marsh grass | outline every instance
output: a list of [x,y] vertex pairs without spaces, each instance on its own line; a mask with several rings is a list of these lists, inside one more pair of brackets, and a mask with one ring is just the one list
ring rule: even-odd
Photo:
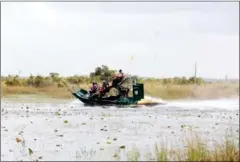
[[209,99],[214,98],[227,97],[238,96],[239,94],[239,84],[235,83],[216,83],[212,84],[192,85],[180,85],[170,84],[166,85],[160,84],[156,82],[150,83],[146,82],[144,85],[145,89],[145,94],[152,96],[157,97],[164,99],[183,99],[190,98]]
[[186,98],[191,97],[193,96],[192,87],[191,85],[170,85],[152,84],[145,84],[144,86],[145,90],[145,94],[152,96],[157,97],[164,99],[171,99]]
[[194,140],[190,141],[192,140],[187,140],[187,148],[188,148],[186,152],[187,152],[186,155],[186,160],[189,161],[202,161],[202,160],[207,158],[209,155],[210,154],[208,148],[207,150],[207,145],[201,142],[201,141],[198,137],[193,141]]
[[[214,98],[224,97],[239,96],[239,84],[235,83],[216,83],[212,84],[194,85],[190,84],[184,85],[168,84],[164,85],[157,81],[146,81],[144,83],[145,95],[161,98],[167,100],[176,99],[197,98],[201,98],[205,99]],[[56,98],[74,98],[71,93],[67,87],[59,87],[56,85],[52,85],[44,87],[40,87],[38,88],[30,86],[8,86],[3,82],[1,82],[1,96],[19,95],[23,94],[24,95],[32,95],[30,94],[39,95],[45,95],[49,97]],[[83,83],[76,86],[78,88],[82,88],[88,90],[91,84]]]
[[168,159],[168,153],[167,149],[163,147],[160,149],[159,148],[157,144],[155,144],[155,150],[156,160],[159,161],[167,161]]
[[133,150],[128,153],[128,161],[139,161],[140,159],[140,153],[138,149],[136,148],[133,149]]
[[73,98],[72,94],[68,91],[68,89],[64,87],[60,88],[53,86],[38,88],[33,87],[17,86],[5,86],[3,87],[2,88],[2,96],[17,95],[32,95],[30,94],[39,95],[44,95],[55,98]]
[[[54,98],[58,98],[62,99],[69,98],[74,98],[73,96],[67,87],[58,87],[55,85],[53,85],[45,87],[38,87],[38,88],[30,86],[8,86],[2,82],[1,85],[1,96],[6,97],[4,96],[17,95],[43,95]],[[83,88],[87,90],[88,89],[90,85],[86,84],[80,84],[82,85],[78,85],[77,88]]]
[[109,113],[102,112],[101,115],[103,117],[112,117],[112,115],[113,114]]
[[[210,161],[239,161],[239,145],[238,147],[235,145],[233,140],[227,139],[226,139],[224,144],[220,146],[221,145],[216,145],[212,148],[209,148],[206,143],[202,142],[204,141],[199,138],[197,138],[193,140],[187,140],[187,147],[184,149],[168,149],[165,147],[160,147],[159,145],[155,144],[155,152],[152,154],[151,152],[147,153],[147,156],[142,160],[153,161],[151,160],[158,161]],[[138,149],[135,148],[131,150],[127,153],[128,161],[139,161],[141,155]]]

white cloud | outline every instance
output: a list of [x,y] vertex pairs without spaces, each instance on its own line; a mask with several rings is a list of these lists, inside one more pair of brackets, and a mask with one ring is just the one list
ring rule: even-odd
[[[35,73],[47,74],[52,71],[57,71],[64,75],[70,75],[78,73],[88,73],[93,70],[97,65],[106,64],[113,67],[125,69],[126,71],[130,68],[132,73],[143,75],[166,76],[189,76],[193,74],[194,61],[198,61],[200,70],[198,74],[204,77],[224,77],[227,72],[230,77],[238,77],[239,56],[238,43],[238,13],[235,6],[221,3],[221,5],[213,3],[208,3],[212,8],[208,6],[183,3],[177,5],[173,3],[163,3],[163,5],[157,5],[153,3],[140,3],[128,5],[121,3],[55,3],[45,3],[31,2],[21,3],[2,3],[2,63],[1,65],[3,74],[14,73],[21,69],[23,74]],[[135,59],[131,66],[129,64],[129,58],[132,53],[136,55]],[[154,60],[154,53],[157,53],[157,60]]]

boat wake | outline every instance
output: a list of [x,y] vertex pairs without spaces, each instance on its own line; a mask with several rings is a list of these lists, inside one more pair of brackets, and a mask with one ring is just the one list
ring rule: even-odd
[[150,96],[146,96],[145,95],[144,100],[148,100],[158,103],[167,103],[165,101],[160,98],[158,98]]
[[158,98],[150,96],[145,96],[144,101],[154,102],[158,104],[155,106],[154,107],[161,105],[165,107],[169,107],[171,108],[178,107],[184,109],[197,109],[202,110],[207,109],[205,110],[213,109],[230,110],[230,111],[239,110],[239,98],[225,98],[210,100],[180,100],[166,101],[160,98]]
[[[136,106],[139,107],[146,107],[145,103],[155,103],[157,104],[152,107],[157,107],[162,106],[171,108],[178,107],[184,109],[197,109],[202,110],[207,109],[205,110],[213,109],[232,110],[239,110],[239,98],[228,98],[209,100],[182,100],[166,101],[160,98],[158,98],[150,96],[145,96],[143,100],[141,101],[145,104]],[[77,99],[72,101],[69,104],[73,106],[83,106],[83,103]]]
[[180,101],[169,101],[167,104],[168,107],[180,107],[186,109],[199,109],[203,110],[206,109],[206,110],[210,109],[214,109],[231,110],[239,110],[239,99],[237,98],[230,99],[226,98],[222,99],[206,100],[192,100],[188,101],[184,100]]

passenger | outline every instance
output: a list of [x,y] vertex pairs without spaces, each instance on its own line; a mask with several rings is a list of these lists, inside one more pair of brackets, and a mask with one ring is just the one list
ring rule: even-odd
[[120,68],[119,72],[115,77],[112,82],[112,87],[117,87],[117,84],[121,82],[123,80],[124,76],[124,75],[121,69]]
[[119,72],[116,77],[117,78],[121,81],[124,77],[124,75],[121,69],[120,68]]
[[99,87],[97,83],[95,82],[94,81],[94,85],[96,92],[99,90]]
[[92,84],[89,91],[90,95],[96,93],[98,89],[98,86],[96,82],[92,82]]
[[110,88],[109,90],[109,85],[107,81],[106,83],[105,79],[102,84],[102,87],[100,88],[99,95],[100,97],[104,96],[108,91],[109,93]]

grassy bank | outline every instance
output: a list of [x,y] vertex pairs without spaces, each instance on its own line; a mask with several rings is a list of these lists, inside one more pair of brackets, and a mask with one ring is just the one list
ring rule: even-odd
[[221,145],[219,144],[215,145],[213,148],[209,148],[206,143],[203,142],[199,139],[197,139],[193,141],[187,141],[186,144],[186,148],[184,149],[168,149],[165,147],[159,147],[156,143],[155,146],[154,153],[150,152],[146,153],[143,156],[137,148],[133,149],[125,154],[124,153],[125,158],[121,156],[121,149],[112,156],[117,160],[126,159],[129,161],[144,161],[142,160],[149,161],[173,161],[171,160],[178,161],[239,161],[239,153],[240,155],[239,148],[235,143],[229,139],[225,141],[225,143]]
[[[79,88],[89,89],[91,81],[95,81],[101,84],[102,80],[107,80],[105,81],[111,82],[116,74],[117,70],[110,70],[110,68],[104,65],[100,67],[96,67],[95,70],[86,76],[81,76],[77,75],[65,77],[60,76],[60,74],[52,72],[47,76],[43,76],[39,75],[35,76],[31,75],[28,77],[23,78],[16,75],[1,76],[1,96],[17,95],[24,94],[37,94],[46,95],[50,97],[57,98],[73,98],[66,85],[73,85]],[[185,77],[163,78],[144,78],[137,76],[130,76],[135,80],[140,83],[144,83],[145,95],[149,95],[154,97],[158,97],[164,99],[175,99],[198,98],[208,98],[228,97],[235,96],[239,94],[239,83],[214,83],[210,84],[205,82],[202,78],[191,77],[187,78]],[[130,80],[125,83],[129,86]]]
[[[235,96],[239,95],[239,85],[236,83],[217,83],[207,84],[195,85],[191,84],[187,85],[167,84],[163,84],[158,81],[146,81],[144,83],[145,95],[161,98],[166,100],[175,99],[185,99],[189,98],[198,99],[208,99],[224,97],[228,97]],[[60,87],[56,84],[51,85],[42,87],[24,86],[7,86],[3,81],[1,84],[1,96],[6,97],[12,95],[18,95],[25,94],[23,95],[31,94],[35,94],[44,95],[55,98],[74,98],[66,86]],[[90,83],[82,83],[74,86],[79,87],[86,89],[89,89]]]
[[207,84],[209,83],[198,85],[191,84],[189,85],[179,85],[171,84],[165,85],[153,82],[152,84],[146,83],[145,86],[145,93],[149,95],[159,97],[163,99],[188,99],[186,98],[195,99],[212,99],[216,98],[227,97],[238,96],[239,94],[239,85],[236,83],[217,83]]

